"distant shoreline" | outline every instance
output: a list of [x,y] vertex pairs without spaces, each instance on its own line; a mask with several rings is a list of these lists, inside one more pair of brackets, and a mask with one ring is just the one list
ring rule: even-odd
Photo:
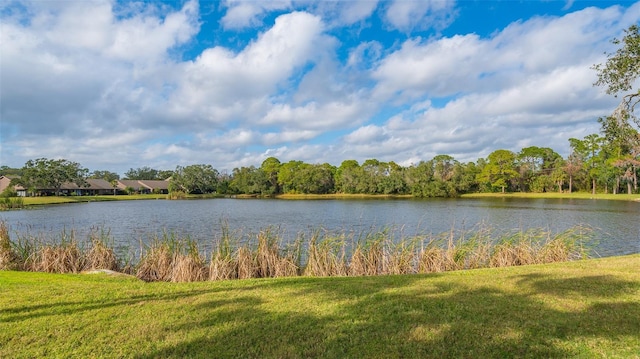
[[[613,200],[631,201],[640,202],[640,194],[594,194],[584,192],[564,193],[530,193],[514,192],[512,193],[474,193],[464,194],[459,197],[463,199],[476,198],[513,198],[536,199],[580,199]],[[255,195],[188,195],[185,199],[237,198],[236,199],[254,199],[266,198],[288,200],[322,200],[333,199],[338,200],[379,199],[383,200],[390,199],[422,199],[408,195],[356,194],[282,194],[280,195],[267,196]],[[133,200],[166,200],[168,195],[160,194],[150,194],[146,195],[87,196],[67,196],[27,197],[23,198],[23,203],[25,207],[44,205],[50,205],[72,203],[80,203],[110,201]]]

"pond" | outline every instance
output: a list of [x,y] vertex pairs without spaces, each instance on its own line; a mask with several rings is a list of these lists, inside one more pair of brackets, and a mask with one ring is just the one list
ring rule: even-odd
[[189,237],[209,247],[225,225],[233,231],[240,231],[246,235],[271,226],[277,228],[285,238],[293,238],[301,232],[308,233],[317,229],[342,232],[364,233],[385,229],[396,231],[398,237],[420,234],[438,234],[454,230],[469,230],[484,225],[500,231],[543,229],[556,233],[580,225],[587,225],[594,229],[594,256],[607,256],[640,253],[640,203],[623,201],[552,199],[493,199],[440,199],[418,200],[411,199],[331,200],[228,199],[184,200],[173,201],[159,200],[100,202],[44,206],[25,210],[1,212],[0,218],[8,224],[13,235],[17,233],[49,236],[74,229],[79,239],[96,229],[109,230],[116,247],[139,246],[141,242],[166,232]]

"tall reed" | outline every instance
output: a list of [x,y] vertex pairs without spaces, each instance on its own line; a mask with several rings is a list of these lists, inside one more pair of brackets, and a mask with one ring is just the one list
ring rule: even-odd
[[20,259],[18,255],[14,250],[13,245],[10,239],[9,231],[8,227],[4,221],[0,221],[0,270],[13,270],[20,269],[21,265]]
[[226,222],[221,225],[221,235],[217,242],[213,246],[212,256],[209,267],[209,280],[221,280],[234,279],[238,278],[238,259],[234,257],[235,248],[238,248],[239,239],[236,235],[232,234],[227,223]]
[[41,243],[37,246],[37,250],[26,261],[25,266],[34,271],[54,273],[79,273],[84,269],[86,261],[85,257],[79,243],[76,239],[74,230],[67,231],[63,229],[58,242],[50,243]]
[[119,265],[117,257],[113,248],[108,244],[112,242],[109,230],[105,230],[103,227],[98,230],[95,230],[90,233],[89,238],[91,246],[86,255],[86,261],[84,270],[105,269],[115,271],[119,271]]
[[307,248],[306,265],[302,273],[306,276],[346,276],[348,272],[345,248],[346,234],[335,236],[329,235],[319,230],[312,232]]
[[113,241],[108,230],[92,231],[85,246],[76,239],[75,231],[64,231],[54,239],[18,234],[16,241],[10,241],[7,224],[0,220],[0,268],[63,273],[75,273],[89,269],[102,269],[119,270],[132,274],[145,281],[169,281],[178,282],[298,276],[355,276],[424,273],[491,267],[499,267],[565,261],[585,258],[589,255],[584,243],[590,239],[591,230],[583,225],[555,234],[547,230],[536,229],[507,232],[496,234],[488,227],[482,226],[468,230],[454,230],[437,235],[418,235],[407,238],[394,238],[392,230],[372,231],[356,235],[352,232],[332,233],[318,228],[307,237],[303,232],[292,242],[285,242],[283,233],[270,227],[248,236],[233,233],[224,224],[219,239],[215,242],[208,262],[195,241],[170,232],[152,239],[150,243],[142,245],[137,263],[131,260],[119,261],[111,245]]

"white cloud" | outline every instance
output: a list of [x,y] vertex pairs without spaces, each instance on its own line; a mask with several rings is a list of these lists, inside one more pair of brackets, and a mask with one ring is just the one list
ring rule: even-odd
[[259,36],[257,40],[238,53],[222,47],[216,47],[205,50],[197,59],[184,65],[182,69],[183,73],[177,90],[169,101],[170,110],[181,116],[194,116],[209,122],[220,123],[232,120],[251,122],[250,119],[265,109],[267,98],[277,94],[278,86],[286,83],[295,71],[306,64],[312,62],[325,47],[332,42],[322,34],[323,25],[318,17],[302,12],[295,12],[277,17],[273,27]]
[[261,25],[263,15],[271,11],[291,9],[291,1],[280,1],[276,0],[266,1],[244,0],[227,0],[224,5],[228,7],[228,9],[225,15],[221,20],[221,22],[225,29],[241,29],[249,27]]
[[394,28],[404,32],[409,32],[415,29],[424,29],[433,28],[437,30],[441,30],[449,26],[453,21],[456,15],[455,4],[455,0],[425,0],[421,1],[399,0],[394,0],[387,9],[385,15],[386,21]]

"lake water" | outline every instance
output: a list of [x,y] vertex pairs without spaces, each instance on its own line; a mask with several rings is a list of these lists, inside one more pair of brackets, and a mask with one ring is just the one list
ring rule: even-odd
[[622,201],[549,199],[440,199],[418,200],[288,200],[266,199],[209,199],[176,201],[158,200],[101,202],[44,206],[25,210],[0,212],[0,218],[8,224],[13,235],[17,232],[48,236],[73,229],[81,239],[93,228],[109,229],[117,248],[136,246],[165,231],[192,238],[206,247],[218,236],[224,222],[232,230],[250,234],[271,226],[278,227],[285,237],[293,238],[300,232],[308,233],[320,228],[332,231],[363,233],[386,228],[397,232],[399,237],[417,234],[438,234],[454,229],[470,229],[482,225],[505,231],[536,228],[559,232],[578,225],[588,225],[594,229],[595,256],[605,256],[640,253],[640,203]]

